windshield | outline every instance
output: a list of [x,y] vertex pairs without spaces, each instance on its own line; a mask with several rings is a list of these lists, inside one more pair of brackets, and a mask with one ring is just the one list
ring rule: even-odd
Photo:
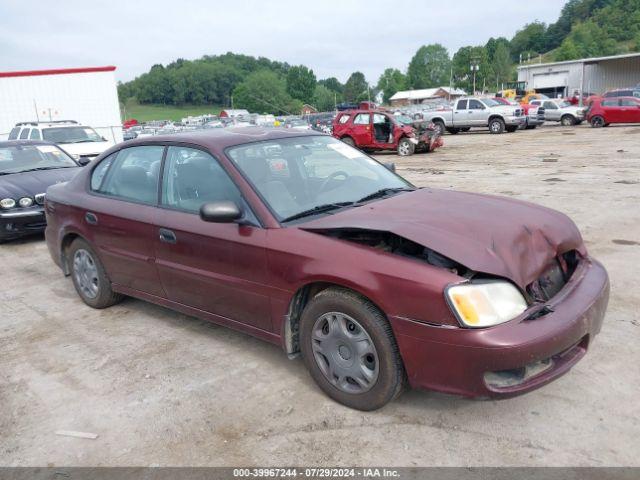
[[482,99],[483,102],[486,106],[491,107],[499,106],[503,105],[503,104],[493,99],[489,98],[486,98]]
[[102,137],[95,132],[96,131],[89,127],[55,127],[43,129],[43,139],[55,143],[63,144],[68,143],[99,142],[103,141]]
[[412,185],[360,151],[336,139],[325,136],[304,136],[266,141],[233,147],[227,150],[227,154],[253,185],[280,221],[284,221],[309,210],[353,203],[386,189],[413,189]]
[[560,108],[565,108],[574,106],[570,103],[571,102],[566,101],[558,101],[557,104],[558,104]]
[[77,167],[77,163],[56,146],[50,145],[16,145],[18,146],[0,147],[0,175],[17,173],[29,170],[40,169],[49,169],[73,167]]
[[412,125],[414,122],[414,120],[408,116],[404,115],[396,115],[394,118],[398,123],[406,125]]

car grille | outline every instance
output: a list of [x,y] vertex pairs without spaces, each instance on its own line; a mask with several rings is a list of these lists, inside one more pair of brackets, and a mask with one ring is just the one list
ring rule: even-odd
[[38,205],[44,205],[45,199],[45,193],[39,193],[34,196],[35,200]]
[[579,262],[579,254],[574,250],[558,256],[555,260],[554,264],[547,269],[539,278],[527,287],[527,292],[534,302],[545,302],[551,299],[564,287],[575,271]]

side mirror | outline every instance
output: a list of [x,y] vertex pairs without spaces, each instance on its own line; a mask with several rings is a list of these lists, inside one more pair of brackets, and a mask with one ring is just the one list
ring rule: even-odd
[[392,172],[396,173],[396,167],[394,162],[386,162],[383,164],[385,168],[386,168]]
[[234,201],[220,201],[216,202],[211,202],[203,204],[200,209],[200,217],[203,221],[213,223],[231,223],[241,218],[243,213],[240,207]]
[[78,164],[83,167],[87,165],[91,162],[91,159],[86,157],[80,157],[77,161]]
[[108,140],[103,136],[101,137],[102,141],[107,142]]

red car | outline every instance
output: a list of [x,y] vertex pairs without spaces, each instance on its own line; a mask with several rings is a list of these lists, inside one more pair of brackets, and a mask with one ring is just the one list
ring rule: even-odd
[[608,300],[609,284],[605,268],[588,254],[578,229],[567,216],[543,207],[507,198],[415,187],[372,158],[334,138],[314,132],[251,127],[186,133],[135,140],[112,147],[67,183],[50,187],[46,194],[47,244],[54,261],[70,276],[81,299],[92,308],[108,308],[125,294],[233,328],[280,346],[291,357],[301,354],[314,380],[332,399],[361,410],[378,409],[397,396],[405,385],[475,397],[507,397],[535,389],[563,375],[582,358],[601,327]]
[[598,97],[593,99],[587,111],[587,119],[593,128],[605,127],[613,123],[640,123],[640,98],[634,97]]
[[400,156],[408,156],[417,151],[432,151],[444,144],[439,133],[435,127],[427,125],[417,129],[411,125],[398,121],[391,113],[380,110],[365,110],[349,110],[338,113],[333,121],[333,136],[352,146],[368,151],[383,150],[396,150]]

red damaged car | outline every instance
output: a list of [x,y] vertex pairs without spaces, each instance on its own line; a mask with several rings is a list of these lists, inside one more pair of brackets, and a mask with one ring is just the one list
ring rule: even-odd
[[416,152],[430,152],[443,145],[443,141],[439,131],[429,122],[416,122],[412,124],[400,121],[393,115],[388,112],[380,110],[348,110],[339,113],[334,119],[332,133],[334,137],[350,145],[366,151],[387,150],[395,150],[401,156],[409,156]]
[[416,187],[373,159],[339,140],[323,134],[251,127],[151,137],[114,146],[67,183],[50,187],[46,194],[47,244],[54,261],[70,276],[81,299],[92,308],[108,308],[125,294],[240,330],[280,346],[291,357],[301,354],[314,380],[332,399],[361,410],[378,409],[397,396],[405,385],[474,397],[507,397],[535,389],[563,375],[584,356],[602,325],[610,288],[605,268],[588,254],[576,225],[562,213],[525,202],[492,196]]

